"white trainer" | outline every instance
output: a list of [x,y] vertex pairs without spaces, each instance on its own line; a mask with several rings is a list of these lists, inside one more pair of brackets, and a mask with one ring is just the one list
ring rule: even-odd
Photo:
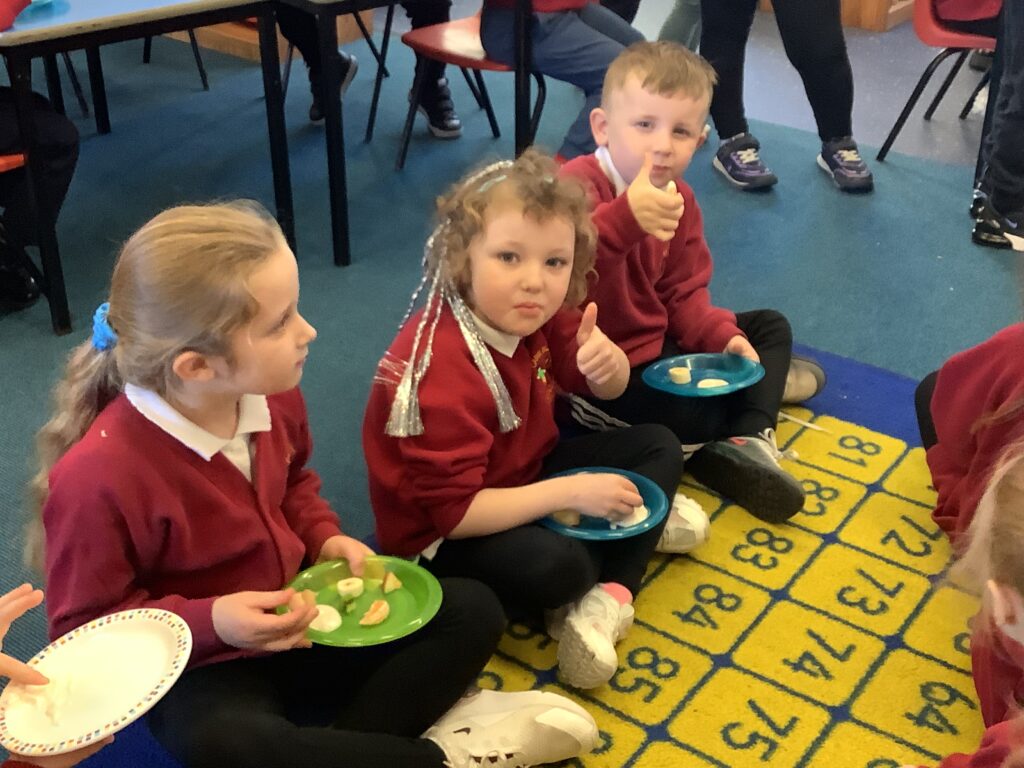
[[480,690],[462,699],[422,736],[433,741],[445,752],[447,768],[479,768],[482,764],[492,768],[522,768],[566,760],[591,751],[598,740],[598,729],[591,715],[570,699],[553,693],[540,691],[504,692]]
[[695,550],[710,538],[710,520],[699,503],[679,491],[674,497],[667,521],[656,548],[657,553],[682,554]]
[[634,611],[632,605],[622,605],[598,584],[593,587],[581,600],[571,606],[562,629],[557,654],[560,677],[568,684],[580,689],[596,688],[608,682],[617,670],[618,660],[614,645],[625,636],[633,622]]

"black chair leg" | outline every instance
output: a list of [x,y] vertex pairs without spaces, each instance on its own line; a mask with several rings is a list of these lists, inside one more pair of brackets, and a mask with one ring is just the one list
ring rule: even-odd
[[383,71],[383,77],[391,77],[385,65],[386,55],[382,51],[377,49],[371,34],[365,25],[359,12],[353,12],[352,14],[360,30],[362,35],[377,63],[378,69]]
[[142,62],[146,64],[150,63],[151,59],[152,43],[152,36],[148,36],[144,38],[143,57]]
[[88,102],[85,97],[83,90],[72,61],[68,52],[63,52],[62,57],[77,100],[83,115],[86,118],[90,116],[90,111]]
[[209,85],[207,76],[194,29],[189,29],[188,33],[193,54],[201,80],[203,90],[208,91]]
[[964,120],[973,108],[976,100],[981,91],[990,83],[990,72],[986,71],[973,91],[959,114],[959,119]]
[[936,69],[949,56],[959,53],[961,49],[947,48],[935,56],[923,73],[897,120],[878,153],[876,157],[877,161],[884,161],[891,147]]
[[546,83],[543,77],[540,73],[534,73],[534,77],[537,83],[538,91],[533,111],[531,116],[530,129],[530,144],[534,142],[539,125],[542,112],[546,99]]
[[[473,72],[480,95],[482,101],[482,105],[486,112],[494,138],[499,138],[501,134],[485,84],[482,74],[479,70],[474,70]],[[466,69],[462,67],[464,75],[468,78],[468,73]]]
[[284,71],[282,77],[282,100],[286,99],[295,49],[295,45],[289,42],[284,64]]
[[404,166],[416,113],[426,79],[424,67],[419,67],[416,72],[414,79],[413,87],[401,140],[399,151],[395,166],[396,170],[402,170]]
[[392,0],[388,4],[380,54],[380,63],[377,69],[365,135],[364,142],[368,143],[372,140],[375,124],[383,78],[387,75],[386,69],[383,65],[386,59],[389,46],[396,1]]
[[944,80],[924,115],[924,120],[930,120],[942,99],[967,58],[969,51],[963,50]]
[[[460,70],[466,82],[477,103],[479,108],[485,109],[485,105],[479,88],[473,78],[470,77],[469,72],[466,68],[460,66]],[[479,77],[480,73],[476,70],[474,70],[474,75]]]
[[47,84],[48,98],[56,112],[62,115],[66,114],[62,87],[59,70],[55,54],[50,54],[43,57],[44,71]]

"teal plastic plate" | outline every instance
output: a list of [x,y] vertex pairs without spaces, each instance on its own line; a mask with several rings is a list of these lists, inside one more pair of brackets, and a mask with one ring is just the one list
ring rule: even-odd
[[[676,395],[688,397],[708,397],[724,395],[753,385],[763,378],[765,371],[761,364],[739,355],[719,353],[697,353],[677,356],[661,360],[647,367],[642,374],[642,380],[650,387]],[[683,384],[673,382],[669,375],[669,368],[682,367],[690,370],[691,382]],[[701,388],[699,382],[706,379],[720,379],[727,383],[721,386]]]
[[622,475],[633,481],[641,495],[644,505],[648,508],[649,517],[635,525],[612,528],[606,519],[582,515],[579,526],[567,526],[549,516],[537,521],[543,526],[570,537],[591,540],[611,540],[631,537],[642,533],[659,524],[668,512],[668,501],[663,491],[649,478],[627,470],[607,467],[584,467],[556,474],[554,477],[573,475],[583,473],[609,473]]

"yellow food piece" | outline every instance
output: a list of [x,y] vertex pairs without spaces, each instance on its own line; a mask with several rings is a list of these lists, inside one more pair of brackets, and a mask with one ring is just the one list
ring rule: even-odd
[[401,580],[392,572],[387,572],[382,583],[382,587],[384,594],[388,594],[402,587],[403,586]]
[[572,527],[580,525],[581,515],[578,511],[570,509],[563,509],[552,513],[551,517],[559,523],[563,525]]
[[367,626],[372,626],[382,623],[388,616],[390,612],[390,607],[386,600],[377,600],[372,603],[367,611],[359,621],[360,625]]
[[678,384],[686,384],[691,382],[692,378],[691,372],[689,368],[679,366],[681,367],[672,367],[668,369],[668,374],[671,381]]
[[304,604],[308,606],[312,606],[316,605],[316,596],[314,591],[306,589],[299,592],[298,595]]
[[723,379],[714,378],[702,379],[697,383],[697,387],[703,389],[722,387],[728,385],[727,381]]

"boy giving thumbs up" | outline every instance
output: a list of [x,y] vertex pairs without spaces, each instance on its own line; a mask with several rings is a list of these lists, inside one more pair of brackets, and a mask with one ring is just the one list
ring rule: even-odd
[[[674,42],[637,43],[624,50],[607,70],[601,106],[590,114],[597,151],[564,164],[561,173],[582,179],[593,204],[592,219],[598,233],[597,280],[591,283],[587,299],[602,308],[602,331],[626,353],[632,370],[626,392],[611,401],[577,396],[572,413],[579,423],[599,429],[609,425],[656,423],[670,427],[691,457],[687,465],[697,479],[767,522],[783,522],[804,507],[803,486],[780,466],[774,431],[781,402],[799,402],[816,394],[824,383],[824,371],[813,361],[791,358],[792,336],[787,318],[773,309],[736,313],[712,304],[709,288],[713,268],[698,204],[682,176],[702,142],[715,74],[705,60]],[[641,375],[648,365],[680,354],[728,352],[763,364],[765,377],[752,386],[718,397],[682,397],[646,387]],[[695,503],[679,495],[659,545],[660,551],[685,552],[700,544],[707,536],[707,518]]]

